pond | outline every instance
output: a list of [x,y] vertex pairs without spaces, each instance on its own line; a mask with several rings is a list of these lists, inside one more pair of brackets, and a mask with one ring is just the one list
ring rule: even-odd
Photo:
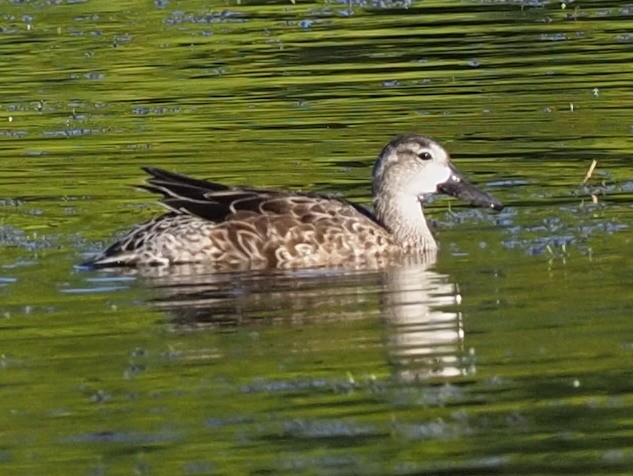
[[[633,370],[633,260],[631,256],[633,107],[633,4],[594,0],[584,2],[508,1],[202,1],[94,2],[3,2],[0,20],[0,171],[0,471],[9,474],[132,474],[628,474],[633,464]],[[78,267],[136,224],[160,214],[157,197],[130,188],[146,180],[140,167],[149,165],[230,184],[328,193],[369,204],[371,168],[383,144],[403,133],[422,133],[443,143],[464,175],[507,205],[498,215],[438,196],[425,208],[442,247],[433,259],[372,269],[313,269],[224,272],[181,266],[149,272],[89,270]]]

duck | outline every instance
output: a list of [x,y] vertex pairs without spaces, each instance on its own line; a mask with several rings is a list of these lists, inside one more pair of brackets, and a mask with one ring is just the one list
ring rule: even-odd
[[222,268],[299,268],[333,266],[360,266],[373,260],[389,261],[390,257],[423,255],[437,250],[438,246],[425,217],[423,207],[429,196],[439,193],[455,196],[475,206],[501,211],[504,204],[465,179],[453,164],[447,151],[438,142],[421,135],[404,135],[392,139],[380,152],[373,168],[372,194],[373,210],[343,198],[319,193],[278,190],[226,185],[216,182],[194,178],[154,167],[142,167],[149,177],[139,188],[162,195],[159,203],[169,211],[137,226],[86,264],[91,267],[123,267],[168,266],[182,264],[206,264]]

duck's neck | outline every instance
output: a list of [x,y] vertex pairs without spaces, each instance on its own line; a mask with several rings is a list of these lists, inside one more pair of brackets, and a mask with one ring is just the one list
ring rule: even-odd
[[422,207],[418,198],[414,196],[396,193],[390,194],[377,193],[374,199],[374,206],[376,217],[383,226],[390,231],[395,242],[406,251],[413,251],[436,250],[437,246],[423,213]]

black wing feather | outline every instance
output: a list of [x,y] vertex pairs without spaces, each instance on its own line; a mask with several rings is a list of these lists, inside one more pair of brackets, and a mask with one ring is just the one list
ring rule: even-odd
[[240,211],[282,213],[287,212],[290,205],[285,199],[299,198],[310,199],[326,198],[313,194],[290,193],[282,191],[241,187],[231,187],[215,182],[198,179],[152,167],[142,167],[151,176],[145,183],[137,187],[164,196],[159,202],[176,213],[188,213],[215,222],[220,222],[226,220],[228,216]]

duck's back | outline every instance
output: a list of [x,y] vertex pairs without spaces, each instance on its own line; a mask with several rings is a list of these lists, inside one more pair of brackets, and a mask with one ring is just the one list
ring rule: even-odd
[[156,169],[145,169],[153,176],[143,188],[164,194],[161,203],[173,211],[138,226],[96,258],[91,264],[99,266],[122,266],[188,263],[209,263],[220,268],[245,267],[254,268],[277,267],[285,268],[362,263],[368,259],[388,253],[394,247],[390,235],[374,218],[372,214],[363,208],[341,199],[314,194],[305,194],[225,186],[217,183],[194,179]]

